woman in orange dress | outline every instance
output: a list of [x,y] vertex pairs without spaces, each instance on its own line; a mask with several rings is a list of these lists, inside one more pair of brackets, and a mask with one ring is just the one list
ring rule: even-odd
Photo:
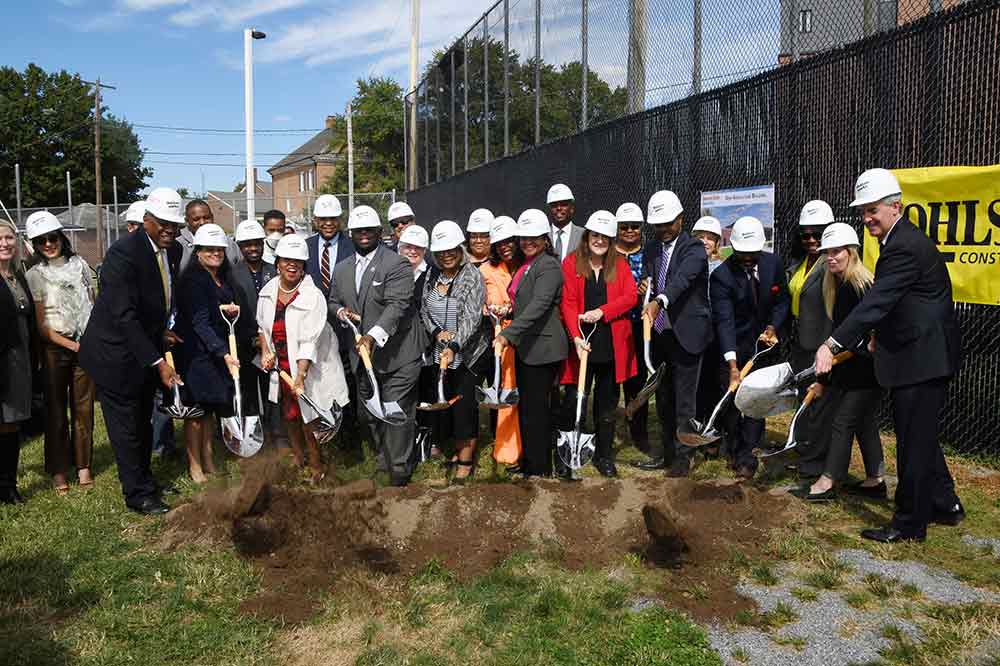
[[[490,257],[479,266],[487,289],[484,312],[487,316],[491,313],[500,318],[501,328],[509,323],[512,306],[508,291],[513,276],[525,259],[516,240],[516,221],[506,215],[495,218],[490,230]],[[518,407],[498,410],[493,455],[496,461],[503,464],[514,465],[518,463],[522,450],[518,417]],[[516,388],[513,347],[507,346],[501,357],[501,388]],[[517,472],[516,468],[509,467],[507,472]]]

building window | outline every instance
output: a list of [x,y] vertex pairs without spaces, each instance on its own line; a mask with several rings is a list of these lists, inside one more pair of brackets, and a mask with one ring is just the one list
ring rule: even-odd
[[291,199],[286,199],[286,205],[285,210],[290,213],[292,210],[292,206]]
[[299,172],[298,174],[299,184],[298,182],[299,193],[303,192],[305,188],[305,172]]
[[308,172],[308,190],[313,192],[314,188],[314,172],[311,168]]
[[799,14],[799,33],[812,33],[812,10],[807,9],[805,10],[801,10]]

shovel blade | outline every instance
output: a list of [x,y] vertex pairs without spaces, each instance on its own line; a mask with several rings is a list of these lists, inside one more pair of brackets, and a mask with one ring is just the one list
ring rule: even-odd
[[171,404],[161,401],[160,406],[160,411],[171,418],[180,419],[196,419],[204,416],[204,411],[201,407],[191,406],[191,407],[183,405],[181,401],[178,386],[173,386],[174,398]]
[[263,445],[263,430],[259,417],[255,416],[241,418],[234,416],[221,419],[224,443],[231,452],[241,457],[249,457],[257,453]]
[[686,428],[682,427],[677,429],[677,440],[686,446],[694,448],[709,445],[719,440],[723,436],[715,427],[707,428],[694,418],[688,420]]
[[379,420],[391,425],[403,425],[408,422],[406,415],[396,401],[382,403],[377,398],[372,398],[365,401],[365,406],[372,415]]
[[655,393],[665,373],[665,364],[661,364],[648,378],[645,384],[635,398],[626,405],[625,410],[626,417],[631,420],[637,410],[649,400]]
[[561,461],[571,470],[578,470],[590,462],[596,451],[594,444],[594,435],[582,433],[578,431],[559,431],[556,449]]
[[448,409],[461,398],[461,394],[443,402],[430,403],[422,402],[418,404],[417,409],[421,411],[442,411]]
[[790,364],[784,363],[751,372],[741,383],[736,393],[735,404],[743,415],[753,418],[764,418],[795,410],[799,404],[794,388],[788,389],[788,382],[794,376]]
[[519,393],[517,388],[510,388],[506,389],[502,389],[500,395],[500,404],[505,407],[509,407],[516,406],[519,401]]

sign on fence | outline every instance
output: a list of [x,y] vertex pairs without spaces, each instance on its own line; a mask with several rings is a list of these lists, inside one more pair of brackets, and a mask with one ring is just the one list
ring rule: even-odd
[[720,220],[723,234],[722,247],[730,246],[729,240],[732,226],[740,217],[747,216],[755,217],[763,223],[766,238],[765,251],[773,252],[774,232],[774,184],[764,186],[701,192],[701,216],[710,215]]
[[[901,186],[904,216],[936,242],[951,276],[954,301],[1000,306],[1000,165],[982,167],[934,167],[893,170]],[[866,264],[873,270],[879,254],[879,244],[867,236],[864,243],[864,259]]]

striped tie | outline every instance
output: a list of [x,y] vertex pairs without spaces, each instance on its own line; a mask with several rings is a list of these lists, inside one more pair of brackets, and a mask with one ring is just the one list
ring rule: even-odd
[[330,273],[329,252],[331,241],[326,240],[324,244],[324,249],[321,258],[321,278],[324,292],[328,292],[330,288]]
[[[665,287],[666,277],[673,245],[664,243],[661,261],[658,268],[657,275],[657,293],[663,293]],[[661,307],[654,323],[654,328],[657,333],[663,333],[669,326],[666,310]]]

